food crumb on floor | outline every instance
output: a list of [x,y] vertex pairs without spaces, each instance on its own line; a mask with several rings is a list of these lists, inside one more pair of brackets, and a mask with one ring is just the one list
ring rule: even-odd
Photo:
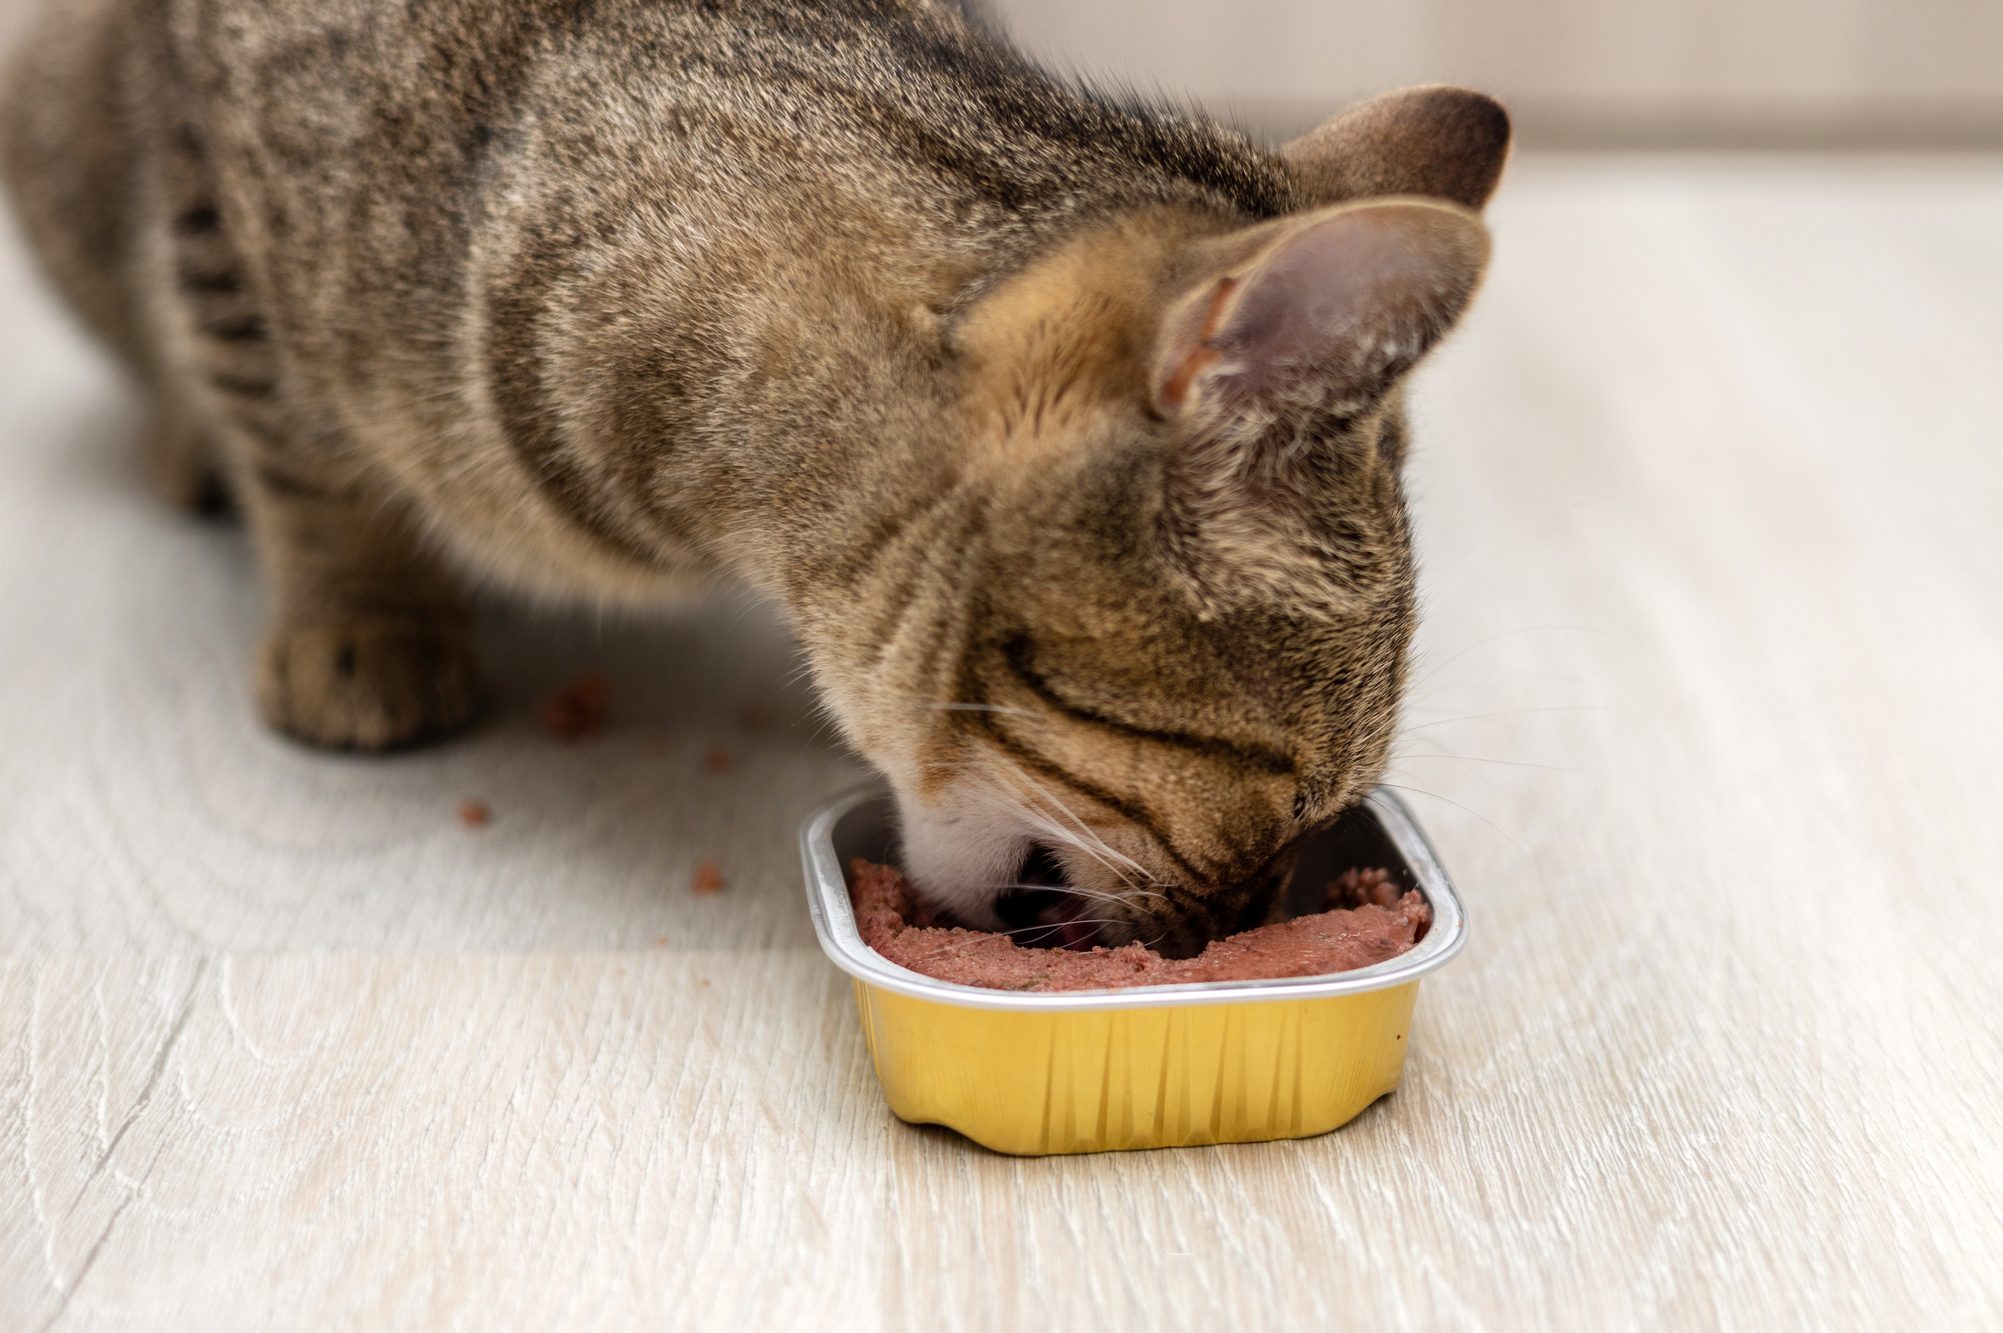
[[691,885],[691,891],[700,894],[711,894],[721,891],[725,886],[725,880],[717,864],[712,861],[703,861],[696,869]]
[[482,828],[491,823],[493,817],[491,807],[483,801],[469,799],[461,802],[457,808],[456,814],[459,823],[468,828]]
[[604,728],[610,712],[611,683],[603,674],[586,673],[575,677],[546,698],[543,705],[542,719],[545,730],[558,739],[568,741],[584,739],[595,735]]

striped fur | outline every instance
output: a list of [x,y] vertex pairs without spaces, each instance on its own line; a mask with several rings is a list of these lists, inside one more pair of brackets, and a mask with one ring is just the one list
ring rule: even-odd
[[[1108,938],[1146,933],[1178,949],[1264,910],[1295,840],[1352,801],[1381,766],[1412,624],[1411,552],[1396,472],[1404,434],[1398,377],[1464,305],[1480,263],[1467,257],[1414,317],[1425,336],[1338,412],[1309,355],[1283,395],[1238,405],[1214,342],[1177,350],[1173,312],[1198,299],[1250,321],[1262,274],[1326,232],[1452,233],[1460,256],[1486,255],[1473,214],[1500,172],[1508,124],[1491,101],[1446,89],[1393,95],[1278,151],[1196,116],[1096,95],[1049,79],[955,5],[920,0],[432,0],[67,0],[52,4],[9,85],[4,164],[18,210],[52,279],[153,393],[155,471],[183,502],[227,486],[249,519],[273,590],[258,674],[265,714],[288,734],[323,745],[386,749],[453,729],[474,709],[460,585],[470,573],[541,597],[656,606],[724,577],[768,593],[792,616],[835,717],[898,787],[918,879],[973,920],[987,920],[1033,844],[1050,844],[1077,886],[1103,894]],[[1383,193],[1432,196],[1423,209],[1337,217],[1346,200]],[[1162,357],[1177,360],[1206,414],[1163,405]]]

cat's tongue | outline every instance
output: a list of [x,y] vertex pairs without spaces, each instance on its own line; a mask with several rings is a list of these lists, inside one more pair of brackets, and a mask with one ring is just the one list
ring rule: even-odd
[[1082,912],[1082,901],[1074,897],[1065,897],[1055,909],[1058,914],[1057,929],[1057,941],[1060,947],[1071,950],[1085,951],[1091,949],[1096,943],[1096,927],[1079,919]]
[[1052,935],[1044,943],[1063,949],[1091,949],[1100,942],[1100,929],[1090,921],[1086,921],[1086,900],[1073,893],[1067,893],[1043,911],[1052,928]]
[[1096,927],[1084,920],[1089,900],[1068,888],[1062,864],[1048,847],[1039,845],[1019,870],[1018,877],[1024,886],[1040,891],[1031,894],[1038,926],[1024,942],[1046,947],[1058,947],[1074,950],[1089,950],[1096,942]]
[[1088,950],[1096,944],[1096,925],[1086,918],[1086,900],[1061,888],[1036,889],[998,904],[998,912],[1012,922],[1005,932],[1025,947]]

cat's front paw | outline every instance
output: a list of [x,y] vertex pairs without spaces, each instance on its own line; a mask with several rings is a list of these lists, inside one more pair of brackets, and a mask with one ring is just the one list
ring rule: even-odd
[[287,626],[274,630],[261,649],[256,685],[263,714],[272,727],[302,742],[326,748],[380,751],[414,744],[459,730],[473,717],[476,691],[470,648],[459,628],[436,628],[405,623],[354,622]]

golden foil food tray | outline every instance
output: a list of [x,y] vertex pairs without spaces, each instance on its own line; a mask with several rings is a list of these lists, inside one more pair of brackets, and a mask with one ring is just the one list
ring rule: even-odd
[[1453,958],[1466,941],[1466,914],[1433,849],[1395,793],[1382,788],[1303,850],[1294,885],[1310,897],[1344,868],[1381,865],[1403,886],[1423,892],[1435,914],[1427,935],[1404,955],[1366,968],[1322,976],[1053,993],[1001,991],[940,981],[892,964],[863,943],[851,912],[847,870],[853,857],[896,863],[894,806],[885,789],[872,785],[836,799],[807,818],[801,836],[811,917],[822,948],[853,981],[864,1037],[887,1102],[901,1120],[945,1125],[998,1152],[1035,1155],[1257,1141],[1318,1135],[1344,1124],[1399,1084],[1421,977]]

